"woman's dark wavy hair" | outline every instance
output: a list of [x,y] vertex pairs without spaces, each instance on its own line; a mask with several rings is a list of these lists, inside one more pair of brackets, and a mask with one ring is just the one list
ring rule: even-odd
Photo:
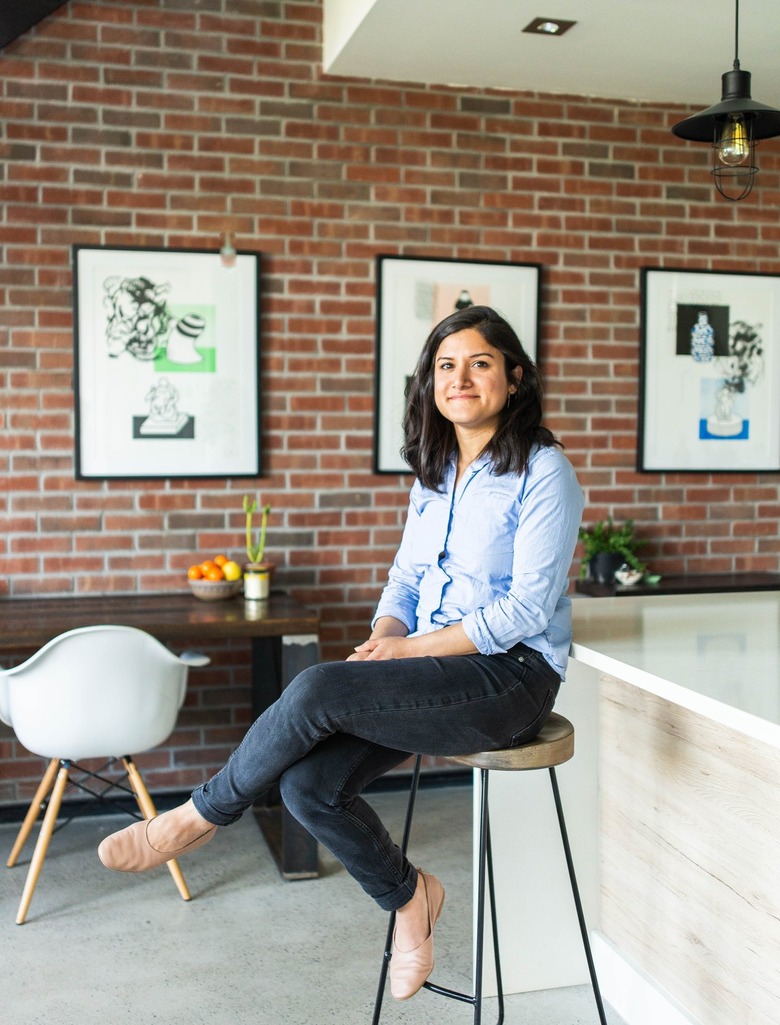
[[479,332],[488,343],[503,354],[508,380],[517,366],[523,370],[518,390],[501,414],[497,430],[484,450],[491,456],[495,474],[526,471],[533,445],[545,446],[560,445],[550,430],[542,425],[542,385],[538,369],[525,351],[516,333],[504,318],[488,306],[474,305],[455,312],[436,325],[426,341],[407,390],[407,403],[403,424],[405,440],[401,453],[423,485],[432,490],[440,490],[449,460],[458,447],[454,427],[437,409],[434,397],[434,367],[436,354],[443,340],[451,334],[471,328]]

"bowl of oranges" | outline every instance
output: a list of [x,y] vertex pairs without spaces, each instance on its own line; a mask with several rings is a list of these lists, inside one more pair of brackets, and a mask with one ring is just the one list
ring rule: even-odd
[[213,558],[191,566],[188,570],[188,579],[191,590],[195,597],[204,601],[217,601],[232,598],[242,590],[242,570],[238,564],[224,555],[218,555]]

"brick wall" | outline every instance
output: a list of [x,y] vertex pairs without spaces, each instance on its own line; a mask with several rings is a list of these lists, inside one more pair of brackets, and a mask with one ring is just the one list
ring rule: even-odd
[[[779,273],[780,148],[764,144],[754,196],[737,205],[716,198],[708,176],[709,150],[674,139],[668,127],[690,111],[647,104],[326,77],[321,72],[319,2],[220,0],[73,0],[0,53],[0,481],[0,596],[182,589],[183,571],[199,555],[241,551],[241,496],[249,490],[274,504],[268,544],[280,584],[322,612],[324,655],[339,658],[361,638],[400,532],[409,478],[371,473],[375,303],[374,258],[376,253],[541,262],[544,266],[540,359],[547,386],[548,424],[562,437],[588,496],[587,519],[634,517],[658,572],[778,570],[778,484],[774,474],[638,474],[635,467],[639,334],[639,267],[663,266]],[[217,247],[224,231],[232,232],[239,247],[264,253],[262,339],[264,478],[257,480],[74,481],[70,244]],[[189,785],[220,760],[246,720],[244,654],[226,648],[213,667],[197,675],[175,744],[151,758],[153,785]],[[0,802],[30,791],[12,762],[29,765],[7,732],[0,735]]]

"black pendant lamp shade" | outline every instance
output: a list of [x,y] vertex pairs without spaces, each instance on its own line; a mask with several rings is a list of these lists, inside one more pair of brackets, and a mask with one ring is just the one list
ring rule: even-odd
[[722,74],[722,94],[721,101],[673,126],[672,131],[676,136],[690,141],[710,143],[713,148],[713,162],[711,172],[718,190],[726,199],[737,201],[744,198],[751,192],[758,169],[755,163],[755,141],[780,136],[780,111],[751,99],[751,73],[741,69],[738,57],[738,30],[739,0],[736,1],[735,57],[732,70]]
[[751,125],[751,134],[755,141],[780,135],[780,111],[751,99],[751,73],[740,69],[736,60],[736,67],[722,75],[722,98],[720,102],[709,107],[697,114],[691,116],[673,126],[672,131],[678,137],[692,141],[713,142],[713,133],[723,128],[732,115],[742,114]]

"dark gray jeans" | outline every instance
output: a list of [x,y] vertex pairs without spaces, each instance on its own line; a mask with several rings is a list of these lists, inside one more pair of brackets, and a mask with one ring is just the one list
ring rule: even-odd
[[360,793],[370,782],[414,753],[443,756],[516,746],[534,737],[552,709],[561,680],[539,652],[518,644],[509,653],[487,656],[481,654],[374,661],[326,662],[303,671],[255,722],[221,771],[192,794],[195,807],[206,820],[222,826],[236,820],[257,798],[278,782],[287,808],[343,865],[384,910],[395,910],[411,900],[418,875]]

